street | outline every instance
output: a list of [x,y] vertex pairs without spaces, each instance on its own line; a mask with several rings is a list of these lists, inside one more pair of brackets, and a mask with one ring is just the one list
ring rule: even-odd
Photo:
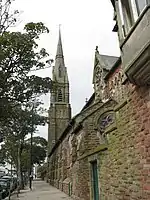
[[[45,181],[35,180],[37,181],[33,181],[33,189],[31,192],[29,189],[23,190],[20,193],[18,198],[16,193],[12,194],[11,199],[12,200],[43,200],[61,200],[63,199],[68,200],[72,200],[72,199],[62,192],[55,188],[51,186],[47,183]],[[5,199],[8,200],[8,198]]]

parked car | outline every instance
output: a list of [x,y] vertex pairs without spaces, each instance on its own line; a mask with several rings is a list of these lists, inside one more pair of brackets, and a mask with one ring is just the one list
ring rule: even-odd
[[0,200],[3,199],[3,190],[0,184]]
[[0,170],[0,178],[5,175],[5,171]]
[[13,189],[13,183],[10,178],[2,177],[0,180],[0,182],[6,182],[8,186],[8,190],[9,188],[12,193]]
[[3,199],[8,196],[9,192],[9,185],[7,181],[4,181],[0,179],[0,191],[2,199]]

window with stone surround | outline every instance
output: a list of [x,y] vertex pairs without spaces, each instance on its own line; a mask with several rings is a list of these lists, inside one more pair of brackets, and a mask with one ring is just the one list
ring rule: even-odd
[[122,5],[122,9],[124,21],[125,27],[125,34],[128,32],[133,25],[134,24],[133,15],[130,4],[130,0],[125,0],[127,1],[121,0]]
[[[146,6],[147,4],[147,0],[135,0],[137,7],[138,14],[140,15],[143,10]],[[132,0],[132,1],[133,1],[134,0]]]
[[148,6],[148,1],[146,0],[118,0],[119,12],[118,14],[120,14],[121,25],[121,29],[123,29],[123,33],[125,37],[126,36],[130,29],[134,24],[146,6],[147,4]]

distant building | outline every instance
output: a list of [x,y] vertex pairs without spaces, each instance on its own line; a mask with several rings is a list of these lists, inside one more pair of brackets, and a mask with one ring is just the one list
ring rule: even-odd
[[118,32],[121,51],[121,57],[118,58],[113,56],[101,55],[96,46],[93,76],[94,93],[83,108],[80,113],[71,119],[64,130],[59,133],[59,138],[49,152],[49,182],[53,185],[66,193],[76,200],[150,200],[150,98],[150,51],[149,47],[150,43],[150,38],[149,34],[150,28],[150,2],[145,0],[136,0],[130,1],[116,0],[112,0],[115,13],[114,18],[117,22],[113,30]]

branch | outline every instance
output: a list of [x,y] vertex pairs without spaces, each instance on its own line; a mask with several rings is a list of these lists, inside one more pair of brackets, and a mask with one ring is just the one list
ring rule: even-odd
[[[17,15],[20,13],[18,12],[20,11],[16,10],[12,13],[10,15],[10,8],[12,1],[12,0],[1,0],[0,15],[0,34],[3,34],[12,24],[16,23],[17,19],[16,21]],[[3,2],[5,1],[5,3]]]

